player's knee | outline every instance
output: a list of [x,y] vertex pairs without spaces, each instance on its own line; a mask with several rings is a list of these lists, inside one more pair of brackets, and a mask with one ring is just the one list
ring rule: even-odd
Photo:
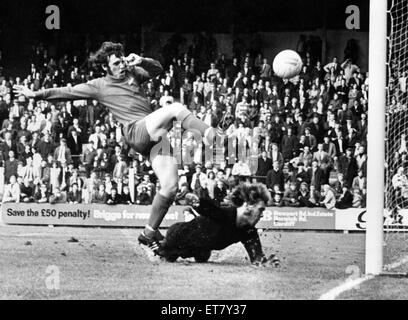
[[167,183],[169,184],[165,184],[161,185],[161,192],[165,194],[167,198],[173,198],[176,196],[178,189],[178,184],[176,183]]
[[182,109],[186,109],[186,107],[182,104],[179,102],[176,102],[172,103],[169,107],[173,109],[181,110]]
[[176,102],[169,105],[165,107],[167,108],[176,116],[181,112],[188,109],[184,106],[184,105],[178,102]]

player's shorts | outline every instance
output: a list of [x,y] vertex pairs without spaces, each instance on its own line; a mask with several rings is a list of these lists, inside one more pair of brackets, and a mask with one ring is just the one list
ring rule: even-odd
[[124,128],[124,134],[125,142],[133,149],[144,156],[149,156],[152,149],[158,142],[152,140],[147,130],[146,125],[145,118],[128,124]]
[[[150,136],[148,132],[146,127],[146,123],[145,118],[128,124],[124,128],[123,132],[125,141],[132,149],[146,157],[150,156],[150,154],[154,146],[161,142],[162,138],[159,138],[159,141],[153,141]],[[160,148],[157,154],[162,155],[173,155],[173,150],[170,144],[168,142],[168,149],[164,148]]]

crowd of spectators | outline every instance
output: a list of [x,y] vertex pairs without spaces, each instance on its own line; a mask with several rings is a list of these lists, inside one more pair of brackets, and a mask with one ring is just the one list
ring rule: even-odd
[[[274,77],[270,57],[246,55],[242,57],[228,57],[222,54],[204,70],[197,68],[197,59],[186,54],[176,56],[165,65],[163,74],[145,84],[144,90],[154,110],[171,100],[178,100],[206,123],[222,131],[224,141],[219,158],[213,161],[204,161],[203,153],[191,136],[179,142],[184,156],[190,152],[193,159],[192,163],[180,162],[180,189],[175,200],[175,204],[184,204],[186,195],[191,192],[208,196],[222,203],[233,187],[242,181],[260,181],[266,184],[272,195],[271,206],[344,208],[365,206],[366,186],[366,147],[368,92],[368,75],[364,73],[349,59],[343,62],[335,58],[323,65],[318,57],[303,51],[304,64],[300,74],[289,81]],[[43,46],[34,47],[31,67],[26,77],[1,77],[0,82],[0,165],[4,167],[5,185],[2,202],[96,203],[149,205],[160,186],[154,174],[149,160],[131,150],[123,141],[122,126],[104,106],[95,101],[73,101],[53,103],[13,96],[13,84],[23,84],[35,90],[60,86],[72,86],[102,75],[86,61],[82,63],[77,56],[64,55],[60,58],[50,57]],[[240,146],[258,151],[251,157],[240,159],[228,146],[231,140],[234,150]]]

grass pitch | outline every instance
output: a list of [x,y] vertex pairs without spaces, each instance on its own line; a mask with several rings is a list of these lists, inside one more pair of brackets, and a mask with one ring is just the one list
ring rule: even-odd
[[[276,252],[283,264],[280,268],[252,266],[247,259],[245,250],[241,244],[236,244],[223,251],[214,251],[208,263],[200,264],[187,260],[179,260],[175,263],[168,263],[150,259],[137,243],[139,229],[50,227],[27,226],[0,226],[0,299],[205,299],[217,300],[230,299],[317,299],[324,293],[364,271],[364,234],[354,234],[268,231],[260,234],[266,255]],[[365,283],[356,290],[352,290],[341,295],[340,299],[408,299],[408,279],[398,279],[378,278]],[[400,256],[408,253],[401,240]]]

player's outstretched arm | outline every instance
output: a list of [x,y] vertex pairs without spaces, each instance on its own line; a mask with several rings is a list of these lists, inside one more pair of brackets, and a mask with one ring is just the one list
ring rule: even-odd
[[252,264],[258,266],[262,266],[271,265],[275,267],[280,267],[280,262],[276,255],[272,254],[268,257],[266,257],[262,249],[262,246],[257,229],[255,228],[251,228],[246,230],[241,240],[247,252],[249,257]]
[[25,97],[30,99],[31,98],[35,98],[35,92],[31,90],[25,86],[19,85],[14,85],[13,87],[13,91],[15,95],[19,96],[21,95],[25,96]]
[[65,87],[45,89],[34,92],[26,87],[19,85],[15,85],[13,88],[14,93],[17,95],[23,95],[29,98],[34,98],[40,100],[58,100],[62,101],[67,100],[93,99],[97,99],[98,93],[98,83],[99,79],[95,79],[85,83],[78,84],[72,87]]
[[256,228],[250,228],[244,231],[246,232],[243,234],[243,238],[241,240],[247,252],[250,259],[251,263],[260,263],[265,262],[266,258],[263,252],[262,247],[260,240],[259,235]]

